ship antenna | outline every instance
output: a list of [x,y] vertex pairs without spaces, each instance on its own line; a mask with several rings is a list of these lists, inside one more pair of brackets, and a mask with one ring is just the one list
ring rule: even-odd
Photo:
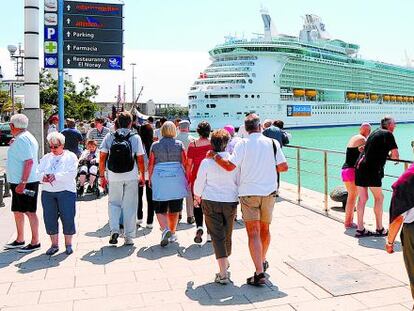
[[275,26],[274,25],[269,13],[268,10],[262,7],[262,9],[260,10],[262,18],[264,25],[264,37],[266,41],[272,41],[272,38],[278,36],[278,33]]

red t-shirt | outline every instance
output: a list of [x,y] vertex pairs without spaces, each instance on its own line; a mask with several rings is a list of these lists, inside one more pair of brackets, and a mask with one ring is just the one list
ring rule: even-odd
[[190,144],[188,148],[187,157],[190,159],[192,159],[193,163],[190,179],[191,186],[193,186],[195,180],[197,176],[198,170],[200,166],[201,162],[206,156],[207,152],[210,150],[212,150],[212,146],[210,144],[202,146],[195,146],[196,142]]

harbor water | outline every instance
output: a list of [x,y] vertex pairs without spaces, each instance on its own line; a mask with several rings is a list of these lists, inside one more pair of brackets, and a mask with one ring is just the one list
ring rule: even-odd
[[[288,130],[292,134],[291,145],[332,150],[341,151],[345,151],[347,143],[350,137],[359,132],[359,127],[342,127]],[[313,151],[301,150],[301,183],[303,187],[320,192],[324,192],[324,178],[323,153]],[[398,146],[401,159],[413,161],[413,150],[410,142],[414,140],[414,124],[397,124],[394,134]],[[344,161],[344,155],[338,154],[328,154],[328,189],[329,193],[335,186],[342,185],[341,176],[341,167]],[[286,147],[284,150],[291,168],[288,173],[283,173],[282,180],[293,184],[297,184],[296,161],[296,149]],[[384,204],[384,210],[388,210],[391,196],[391,184],[397,180],[393,177],[385,176],[383,182],[384,193],[385,197]],[[393,163],[387,163],[385,170],[385,175],[390,175],[399,176],[404,170],[404,165],[400,163],[396,165]],[[372,200],[368,203],[372,207]],[[379,126],[374,125],[373,130]]]

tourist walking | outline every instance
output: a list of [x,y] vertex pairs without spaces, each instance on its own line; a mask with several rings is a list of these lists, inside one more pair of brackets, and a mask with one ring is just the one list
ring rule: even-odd
[[65,139],[64,149],[68,150],[72,152],[77,156],[79,157],[81,153],[80,145],[83,141],[84,140],[82,135],[80,131],[76,129],[76,124],[74,119],[68,118],[66,121],[67,127],[60,132],[64,135]]
[[410,283],[412,297],[414,298],[414,206],[414,164],[412,164],[396,182],[392,185],[393,191],[390,208],[390,220],[389,233],[387,238],[386,249],[388,253],[394,253],[393,246],[396,237],[402,225],[403,225],[401,233],[401,241],[405,266],[406,268]]
[[[187,120],[183,120],[179,122],[178,129],[179,131],[177,136],[176,139],[182,142],[184,146],[186,152],[187,154],[188,148],[190,143],[194,141],[195,139],[194,137],[190,135],[189,130],[190,126],[190,122]],[[190,187],[188,193],[188,194],[185,199],[186,201],[186,205],[187,223],[189,224],[193,224],[195,220],[194,217],[193,196]]]
[[53,132],[47,136],[47,141],[49,145],[51,152],[44,155],[40,161],[38,172],[43,185],[42,190],[41,200],[43,208],[43,215],[46,231],[51,240],[51,246],[46,252],[47,255],[53,255],[59,251],[59,238],[58,240],[59,227],[58,220],[61,219],[65,240],[66,254],[73,254],[72,243],[72,237],[76,232],[75,225],[76,203],[76,179],[78,164],[77,156],[73,152],[64,149],[65,141],[65,136],[57,132]]
[[144,160],[145,168],[145,183],[139,183],[138,204],[138,208],[137,217],[138,221],[137,224],[141,225],[143,221],[143,206],[144,187],[145,189],[145,194],[147,202],[147,211],[146,228],[153,229],[154,209],[152,197],[152,188],[150,187],[148,170],[149,158],[150,150],[153,143],[153,129],[151,124],[145,122],[140,128],[139,134],[141,138],[143,146],[145,150]]
[[341,173],[342,179],[347,190],[347,198],[345,210],[345,223],[344,221],[345,228],[357,228],[357,225],[353,221],[355,206],[357,195],[357,188],[355,184],[355,166],[360,154],[364,147],[367,138],[371,132],[371,127],[369,123],[363,123],[360,127],[359,134],[352,136],[348,142],[346,150],[346,154],[345,163],[343,164]]
[[235,128],[231,125],[227,125],[223,128],[229,133],[230,137],[231,137],[229,142],[228,143],[225,151],[231,154],[233,153],[234,148],[236,144],[242,140],[243,139],[235,135]]
[[[230,274],[228,271],[229,263],[228,258],[231,254],[232,244],[232,235],[234,220],[238,203],[237,180],[237,170],[229,171],[225,171],[211,159],[203,159],[200,165],[194,185],[194,197],[198,204],[201,204],[205,219],[206,225],[211,237],[215,254],[219,268],[219,273],[216,274],[215,279],[216,283],[226,284],[230,282]],[[211,136],[211,144],[214,152],[215,152],[224,159],[229,159],[230,153],[224,152],[230,139],[230,135],[227,130],[221,129],[213,132]]]
[[[38,143],[33,135],[27,129],[29,121],[25,115],[21,114],[14,114],[10,120],[10,127],[11,133],[15,139],[7,151],[7,175],[12,193],[11,211],[13,212],[16,226],[17,236],[15,240],[4,247],[7,249],[19,248],[19,252],[30,252],[41,248],[38,229],[39,223],[36,213],[37,209],[37,201],[39,182],[37,171],[38,165]],[[25,246],[24,232],[25,222],[25,214],[29,221],[32,235],[31,242]]]
[[104,124],[105,120],[103,118],[97,117],[94,122],[94,127],[89,130],[86,136],[87,140],[94,140],[96,141],[98,146],[100,147],[102,142],[104,138],[110,131],[110,129],[104,126]]
[[265,283],[265,272],[269,266],[266,256],[270,241],[270,235],[269,226],[272,220],[272,214],[276,198],[277,180],[276,171],[280,172],[287,171],[288,167],[285,157],[278,142],[262,135],[259,117],[255,114],[249,114],[245,120],[245,128],[249,135],[236,145],[233,154],[227,159],[225,159],[215,152],[210,152],[208,155],[227,171],[231,171],[239,167],[240,169],[240,181],[238,192],[242,210],[242,215],[247,231],[250,254],[255,266],[255,272],[253,276],[247,279],[247,284],[258,286]]
[[[209,138],[211,130],[211,127],[209,123],[205,121],[201,121],[197,127],[197,131],[199,138],[190,143],[188,148],[187,157],[186,171],[190,182],[191,188],[192,193],[193,189],[195,179],[196,179],[198,170],[202,160],[206,157],[207,152],[212,149]],[[196,233],[194,239],[194,243],[202,243],[202,237],[204,232],[203,225],[203,213],[200,205],[196,204],[194,207],[194,214],[196,226]]]
[[[364,149],[357,161],[355,173],[355,183],[357,187],[358,197],[357,211],[358,225],[355,236],[360,237],[369,236],[374,234],[378,236],[385,236],[389,233],[383,226],[382,222],[383,208],[382,178],[384,177],[384,168],[387,158],[395,159],[399,158],[398,148],[393,135],[394,130],[396,126],[395,120],[391,117],[386,117],[381,120],[381,127],[373,132],[367,139]],[[365,207],[368,197],[368,188],[374,196],[374,212],[376,220],[376,232],[373,233],[365,229],[363,220]]]
[[[128,112],[121,112],[117,119],[117,124],[119,128],[113,133],[108,133],[102,142],[100,149],[99,169],[101,180],[101,186],[105,189],[107,182],[109,186],[109,196],[108,203],[110,234],[109,244],[113,245],[117,244],[120,231],[120,218],[122,212],[124,229],[125,245],[133,245],[133,239],[136,235],[136,220],[138,201],[138,182],[145,183],[144,171],[145,173],[144,158],[145,152],[142,145],[141,138],[137,135],[131,133],[132,115]],[[106,178],[105,174],[106,169],[108,174]]]
[[156,215],[162,231],[160,246],[165,247],[170,242],[177,242],[176,229],[178,222],[179,213],[182,209],[183,199],[187,196],[188,190],[188,186],[183,166],[187,160],[183,143],[175,139],[176,135],[176,128],[173,122],[168,121],[163,124],[160,131],[162,138],[151,146],[148,171],[152,189],[153,204]]

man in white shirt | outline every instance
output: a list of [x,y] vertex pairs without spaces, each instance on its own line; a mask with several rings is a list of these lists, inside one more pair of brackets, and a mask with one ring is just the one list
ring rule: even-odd
[[117,119],[120,128],[114,133],[108,133],[103,140],[100,149],[100,153],[99,170],[103,189],[107,183],[105,174],[105,170],[108,169],[109,194],[109,222],[111,233],[109,244],[115,245],[118,243],[120,218],[122,212],[125,237],[125,245],[133,245],[133,239],[136,234],[136,220],[138,201],[138,179],[141,183],[145,183],[144,150],[140,136],[132,133],[130,129],[132,124],[132,115],[128,112],[121,112]]
[[208,153],[216,162],[226,170],[230,171],[238,167],[240,168],[240,183],[238,191],[242,209],[243,219],[245,223],[248,236],[250,253],[256,270],[253,276],[247,279],[247,284],[258,286],[265,283],[265,277],[264,273],[269,266],[266,260],[266,255],[270,242],[270,235],[269,228],[272,218],[272,214],[276,198],[277,180],[277,172],[283,172],[288,170],[288,166],[284,155],[278,142],[262,135],[260,121],[259,117],[255,114],[249,114],[245,120],[245,128],[249,135],[236,145],[233,153],[227,160],[222,158],[219,154],[212,152]]

